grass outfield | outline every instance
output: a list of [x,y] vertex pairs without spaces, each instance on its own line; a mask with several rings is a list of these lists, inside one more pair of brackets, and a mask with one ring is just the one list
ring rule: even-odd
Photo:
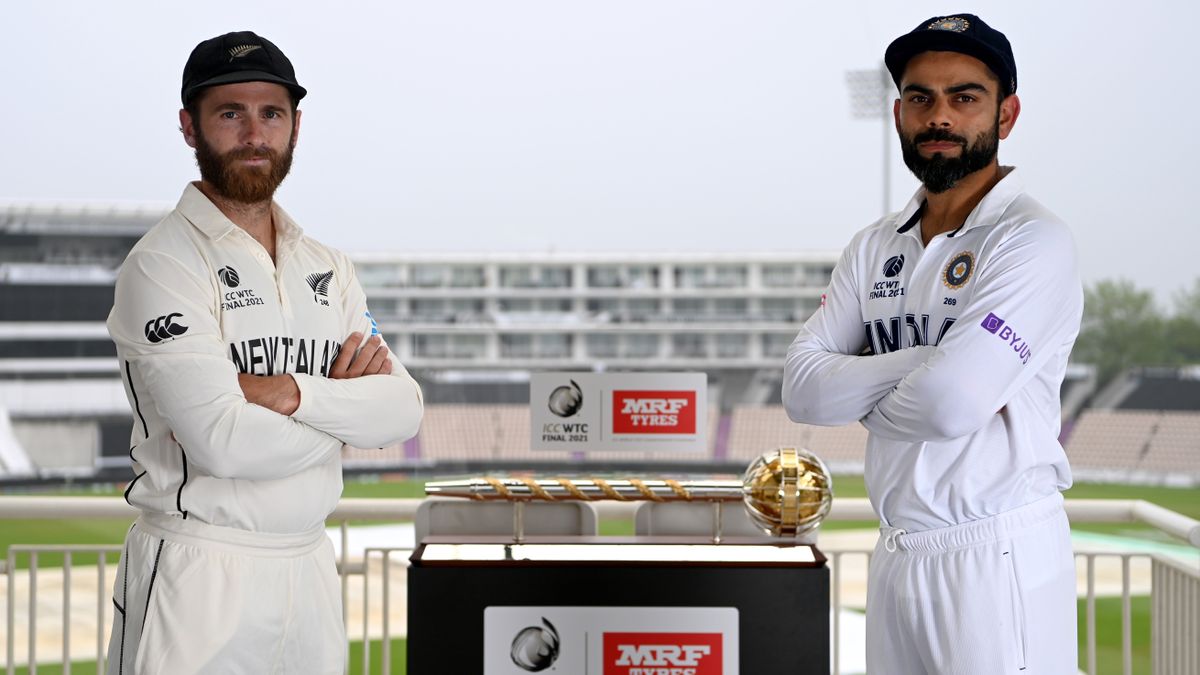
[[[1097,675],[1118,675],[1124,671],[1121,649],[1121,615],[1120,598],[1101,598],[1096,600],[1097,628]],[[1150,599],[1144,596],[1138,596],[1131,599],[1132,629],[1133,673],[1150,673]],[[406,674],[406,639],[394,639],[392,643],[392,674]],[[1082,669],[1087,667],[1085,612],[1085,601],[1079,601],[1079,662]],[[362,641],[351,643],[350,673],[362,673]],[[370,674],[381,674],[381,641],[372,641]],[[96,662],[72,662],[72,675],[96,675]],[[61,675],[63,669],[58,665],[44,665],[37,668],[38,675]],[[22,667],[16,669],[17,675],[28,675],[30,669]]]

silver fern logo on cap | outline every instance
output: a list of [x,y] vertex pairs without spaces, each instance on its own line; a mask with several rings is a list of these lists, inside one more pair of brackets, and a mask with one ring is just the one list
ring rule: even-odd
[[229,49],[228,52],[230,56],[230,61],[241,58],[254,51],[262,48],[262,45],[241,45]]

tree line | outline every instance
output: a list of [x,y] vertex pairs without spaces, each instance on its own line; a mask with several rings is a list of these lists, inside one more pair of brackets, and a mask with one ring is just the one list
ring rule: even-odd
[[1133,282],[1125,279],[1099,281],[1085,288],[1085,306],[1081,330],[1072,354],[1072,360],[1077,363],[1095,365],[1100,387],[1109,382],[1123,370],[1133,367],[1200,365],[1200,277],[1191,288],[1176,292],[1166,308],[1160,307],[1151,290],[1137,287]]

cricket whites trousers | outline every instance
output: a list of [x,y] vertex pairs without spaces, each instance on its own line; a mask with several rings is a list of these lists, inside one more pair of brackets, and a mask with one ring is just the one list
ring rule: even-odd
[[1008,673],[1027,675],[1061,675],[1077,673],[1076,576],[1068,523],[1061,494],[1057,493],[996,516],[949,527],[913,533],[884,526],[870,563],[867,605],[867,672],[873,675],[982,675]]
[[322,528],[295,535],[267,534],[211,525],[160,514],[142,514],[128,533],[114,584],[115,615],[107,662],[108,675],[265,674],[269,673],[342,674],[346,644],[338,576],[331,543]]

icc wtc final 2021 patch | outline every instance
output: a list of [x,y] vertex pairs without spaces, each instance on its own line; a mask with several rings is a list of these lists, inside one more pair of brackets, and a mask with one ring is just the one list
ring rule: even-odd
[[945,285],[952,289],[957,289],[963,286],[970,279],[975,263],[973,253],[965,251],[952,258],[944,270],[943,279]]

